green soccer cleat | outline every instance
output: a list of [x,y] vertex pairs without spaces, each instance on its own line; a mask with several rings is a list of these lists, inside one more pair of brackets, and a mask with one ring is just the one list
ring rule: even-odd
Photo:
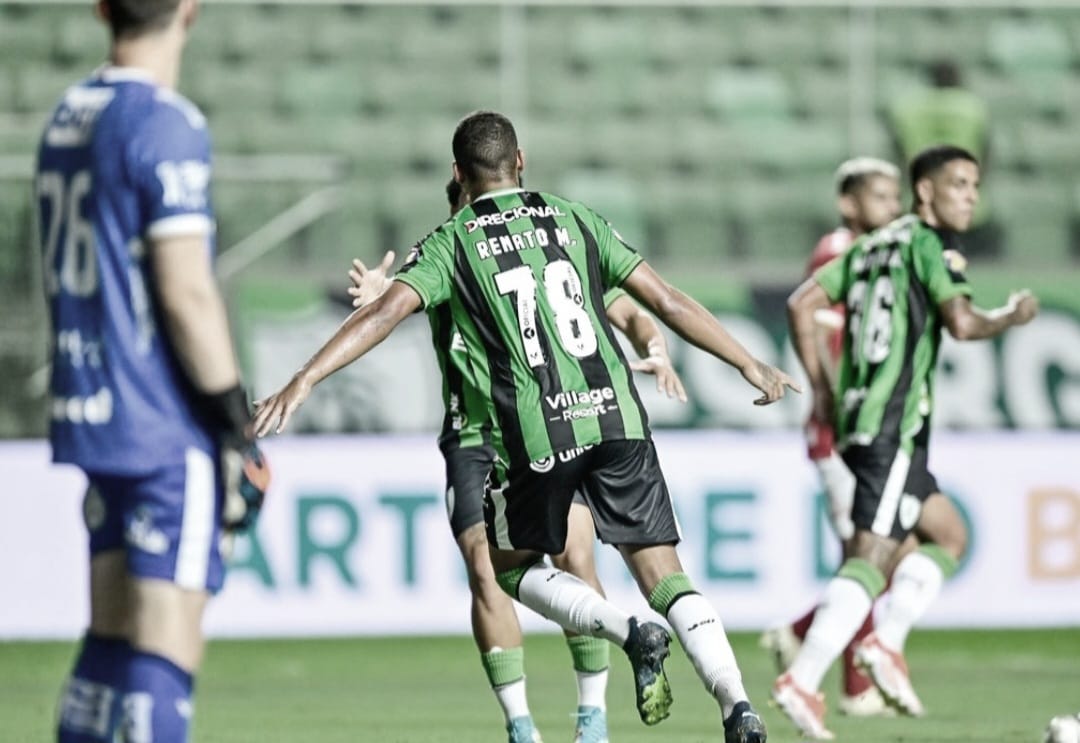
[[670,636],[664,628],[653,622],[640,623],[632,616],[629,621],[629,635],[623,647],[631,663],[634,673],[637,706],[641,720],[647,725],[655,725],[668,717],[673,700],[670,687],[663,665],[664,661],[669,655]]
[[511,719],[507,725],[507,731],[509,735],[508,743],[542,743],[541,737],[530,716],[524,716]]
[[579,706],[577,712],[577,720],[574,743],[609,743],[606,720],[606,714],[603,709],[596,707]]

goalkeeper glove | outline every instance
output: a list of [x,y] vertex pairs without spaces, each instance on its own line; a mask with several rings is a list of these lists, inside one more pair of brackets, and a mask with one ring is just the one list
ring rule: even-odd
[[246,393],[241,384],[223,392],[203,396],[203,408],[211,425],[218,432],[220,449],[220,472],[224,493],[222,524],[227,531],[245,531],[253,527],[263,503],[270,480],[270,471],[264,456],[254,442],[251,424],[251,415]]

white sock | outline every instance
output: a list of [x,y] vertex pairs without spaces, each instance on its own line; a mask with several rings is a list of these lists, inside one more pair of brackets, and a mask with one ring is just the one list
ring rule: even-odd
[[742,683],[741,674],[721,620],[714,607],[699,593],[681,595],[669,608],[667,618],[694,667],[707,689],[721,705],[723,717],[728,718],[735,704],[748,698]]
[[608,679],[608,670],[592,673],[577,671],[578,705],[582,707],[597,707],[601,709],[606,709],[606,691]]
[[854,636],[872,607],[872,599],[862,584],[850,578],[837,576],[830,580],[811,626],[799,652],[789,670],[796,683],[806,691],[817,692],[824,674]]
[[890,590],[890,598],[876,624],[875,631],[883,645],[898,652],[902,651],[907,637],[912,627],[919,620],[939,594],[945,577],[939,564],[921,551],[914,551],[905,556],[895,569]]
[[622,647],[628,637],[630,615],[609,602],[590,586],[576,577],[540,562],[530,567],[523,576],[518,587],[518,599],[524,605],[572,632],[604,638]]
[[525,677],[516,681],[494,688],[493,690],[508,722],[513,719],[520,717],[527,717],[531,714],[527,703]]

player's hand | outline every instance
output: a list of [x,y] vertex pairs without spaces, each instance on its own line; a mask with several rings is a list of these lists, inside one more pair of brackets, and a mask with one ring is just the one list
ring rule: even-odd
[[666,355],[655,354],[643,359],[630,362],[630,369],[657,376],[656,377],[657,390],[670,398],[676,398],[683,402],[687,402],[687,396],[682,382]]
[[394,251],[388,251],[379,265],[369,270],[360,259],[353,259],[353,268],[347,273],[353,285],[346,290],[353,298],[353,307],[359,308],[372,302],[384,293],[389,283],[386,275],[396,259]]
[[762,397],[753,401],[755,405],[767,405],[781,399],[785,393],[785,388],[789,388],[798,393],[802,392],[801,386],[781,370],[755,359],[741,371],[744,379],[763,393]]
[[271,479],[270,470],[263,454],[255,444],[245,439],[223,442],[221,454],[222,475],[224,490],[224,502],[222,514],[222,524],[227,532],[243,532],[253,527],[263,504]]
[[1013,325],[1023,325],[1031,321],[1039,313],[1039,303],[1036,297],[1028,290],[1024,289],[1010,294],[1007,304],[1008,309],[1013,319]]
[[266,398],[255,402],[256,412],[253,426],[256,437],[262,437],[271,432],[280,433],[284,431],[292,415],[307,398],[311,390],[311,386],[301,374],[296,374],[282,390]]

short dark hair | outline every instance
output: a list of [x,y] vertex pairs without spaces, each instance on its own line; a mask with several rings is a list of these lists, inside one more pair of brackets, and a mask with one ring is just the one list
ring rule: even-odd
[[492,111],[475,111],[460,121],[454,133],[452,144],[453,155],[458,166],[466,180],[473,181],[485,178],[513,176],[518,148],[518,141],[513,125],[507,117]]
[[163,29],[168,26],[179,7],[181,0],[103,0],[108,12],[108,21],[114,38],[135,37]]
[[951,145],[936,145],[923,150],[912,159],[909,170],[911,186],[915,204],[919,205],[917,186],[919,181],[926,177],[933,176],[950,162],[957,160],[966,160],[978,165],[978,159],[966,149]]
[[449,205],[452,211],[456,210],[458,208],[462,193],[463,190],[461,184],[454,179],[452,177],[446,185],[445,191]]

